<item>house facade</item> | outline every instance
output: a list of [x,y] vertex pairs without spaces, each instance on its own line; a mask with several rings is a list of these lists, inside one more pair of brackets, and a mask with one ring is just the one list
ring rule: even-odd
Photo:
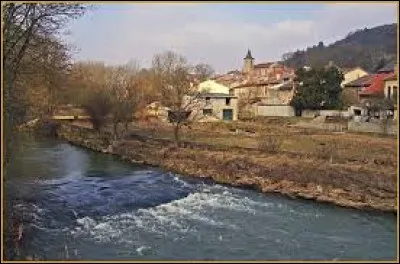
[[352,81],[343,85],[345,86],[342,89],[342,100],[345,105],[349,107],[350,106],[358,105],[361,103],[359,94],[371,85],[374,78],[375,78],[375,74],[369,74]]
[[191,113],[189,119],[200,122],[217,121],[234,121],[238,119],[238,98],[234,96],[229,94],[219,93],[201,93],[194,99],[191,97],[187,97],[186,100],[193,100],[192,108],[190,106]]
[[395,99],[397,98],[398,86],[398,81],[397,74],[393,74],[384,79],[384,97],[388,99]]

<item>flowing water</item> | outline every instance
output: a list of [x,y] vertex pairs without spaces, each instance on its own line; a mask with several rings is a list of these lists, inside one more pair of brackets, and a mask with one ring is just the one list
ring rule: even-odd
[[369,213],[305,201],[288,199],[278,195],[266,195],[250,190],[238,189],[179,176],[156,168],[135,166],[118,160],[114,157],[81,149],[59,141],[23,139],[23,148],[17,148],[5,178],[6,217],[11,218],[11,211],[20,216],[24,224],[24,235],[19,258],[10,247],[6,250],[8,259],[14,259],[31,256],[46,260],[76,259],[81,260],[287,260],[391,260],[396,258],[396,217],[392,214]]

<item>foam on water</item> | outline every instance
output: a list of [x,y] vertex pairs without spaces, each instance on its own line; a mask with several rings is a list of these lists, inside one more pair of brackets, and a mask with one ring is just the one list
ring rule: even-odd
[[[88,216],[77,219],[77,222],[83,229],[75,229],[70,232],[76,235],[92,234],[94,241],[109,241],[114,238],[119,241],[130,242],[135,242],[129,239],[138,229],[147,232],[166,235],[172,232],[183,234],[192,234],[197,232],[196,226],[199,224],[216,228],[233,229],[240,229],[237,225],[230,223],[229,219],[220,220],[214,217],[213,212],[222,210],[235,211],[256,214],[254,207],[270,207],[274,204],[257,202],[246,197],[241,199],[231,192],[227,191],[226,187],[217,186],[207,187],[206,192],[198,192],[192,193],[183,198],[153,207],[139,209],[135,211],[102,217],[96,221]],[[222,240],[222,235],[217,239]]]

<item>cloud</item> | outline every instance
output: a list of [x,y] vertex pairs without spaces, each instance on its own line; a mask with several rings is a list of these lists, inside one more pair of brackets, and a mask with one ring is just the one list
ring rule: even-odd
[[329,43],[344,37],[349,32],[361,28],[396,22],[396,4],[330,4],[324,5],[317,9],[304,10],[290,10],[293,14],[292,19],[285,10],[278,10],[285,17],[272,19],[271,13],[265,13],[257,12],[257,18],[252,17],[257,9],[257,5],[249,6],[242,12],[238,9],[230,9],[231,4],[223,5],[201,4],[130,4],[115,6],[104,6],[97,11],[74,23],[71,27],[72,36],[68,39],[81,49],[77,59],[103,60],[112,64],[125,63],[132,59],[138,59],[145,67],[150,66],[153,54],[168,50],[174,50],[188,57],[189,61],[196,63],[202,62],[209,63],[219,72],[240,68],[246,51],[250,48],[257,62],[280,59],[281,55],[286,52],[304,48],[322,41]]

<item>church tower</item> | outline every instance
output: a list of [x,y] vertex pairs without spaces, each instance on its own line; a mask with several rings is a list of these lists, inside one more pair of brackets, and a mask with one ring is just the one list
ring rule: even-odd
[[246,56],[244,59],[243,69],[242,72],[245,73],[249,73],[253,68],[253,64],[254,58],[252,57],[250,49],[249,48]]

